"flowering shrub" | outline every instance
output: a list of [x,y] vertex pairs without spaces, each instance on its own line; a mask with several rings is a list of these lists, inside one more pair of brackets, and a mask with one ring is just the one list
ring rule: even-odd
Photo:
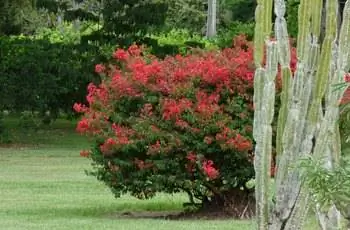
[[[74,110],[84,114],[77,126],[77,131],[91,135],[96,141],[95,147],[90,151],[83,150],[81,155],[92,159],[95,168],[92,174],[109,186],[117,197],[128,192],[139,198],[149,198],[158,192],[166,192],[170,193],[184,191],[188,193],[191,199],[195,197],[206,203],[227,204],[233,194],[250,194],[246,183],[254,178],[252,132],[253,104],[253,74],[254,70],[251,44],[241,36],[235,39],[234,48],[211,52],[194,51],[192,55],[170,57],[160,60],[152,56],[142,54],[142,49],[133,45],[127,50],[118,49],[113,55],[115,62],[109,65],[97,65],[95,70],[104,78],[99,86],[89,84],[87,99],[89,105],[74,104]],[[243,203],[247,200],[236,196],[236,201]]]

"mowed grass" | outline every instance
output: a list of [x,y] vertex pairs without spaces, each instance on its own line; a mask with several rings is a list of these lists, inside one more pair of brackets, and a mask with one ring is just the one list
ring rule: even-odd
[[[156,219],[130,219],[117,217],[116,213],[127,211],[173,211],[182,209],[182,203],[188,201],[184,194],[170,195],[161,194],[152,200],[140,201],[128,195],[116,200],[107,187],[92,177],[86,176],[83,170],[90,169],[90,160],[79,157],[79,150],[90,146],[85,138],[75,134],[73,122],[59,122],[49,128],[36,131],[16,128],[11,122],[9,122],[13,136],[17,143],[10,146],[0,147],[0,229],[75,229],[115,229],[122,230],[126,229],[135,230],[161,229],[168,230],[177,229],[190,230],[194,229],[249,230],[256,228],[253,221],[224,220],[210,221],[201,220],[181,221],[175,221]],[[316,229],[316,227],[311,227],[307,229]]]

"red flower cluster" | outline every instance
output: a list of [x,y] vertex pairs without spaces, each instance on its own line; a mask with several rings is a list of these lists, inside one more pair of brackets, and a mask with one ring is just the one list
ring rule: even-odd
[[88,111],[88,108],[86,106],[79,103],[75,103],[73,106],[74,111],[78,113],[84,113]]
[[95,67],[95,72],[101,74],[99,73],[103,73],[105,70],[105,66],[101,64],[97,64]]
[[219,172],[218,170],[214,168],[214,164],[212,160],[207,160],[209,161],[204,161],[202,167],[202,168],[204,172],[208,177],[208,178],[212,180],[215,179],[219,176]]
[[226,143],[228,145],[240,152],[246,152],[252,150],[252,146],[253,148],[251,141],[239,134],[236,135],[236,136],[227,140]]
[[252,141],[248,139],[240,134],[235,130],[233,130],[227,127],[224,127],[222,131],[222,132],[216,134],[216,140],[221,143],[226,148],[234,149],[238,151],[239,152],[245,152],[245,153],[252,150],[253,146],[252,145]]
[[113,153],[113,149],[117,143],[113,138],[108,138],[101,146],[100,144],[100,149],[104,156],[105,155],[112,155]]
[[129,56],[128,52],[124,51],[126,50],[121,49],[117,49],[113,54],[113,58],[121,60],[127,60]]
[[178,101],[177,101],[173,99],[165,99],[163,103],[163,119],[166,120],[175,119],[177,120],[183,111],[184,111],[192,106],[192,102],[189,100],[185,98]]
[[84,133],[88,131],[90,127],[89,120],[85,118],[83,118],[78,122],[77,127],[77,129],[76,127],[77,132],[82,133]]
[[207,118],[209,117],[209,118],[214,114],[218,112],[221,112],[220,109],[219,103],[220,95],[215,93],[215,94],[208,95],[208,94],[202,91],[198,91],[196,95],[197,104],[195,109],[198,113]]

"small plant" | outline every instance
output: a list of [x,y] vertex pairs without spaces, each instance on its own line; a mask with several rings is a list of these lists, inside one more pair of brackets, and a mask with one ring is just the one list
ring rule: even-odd
[[302,174],[303,181],[306,185],[315,203],[319,205],[319,207],[322,211],[327,212],[334,204],[346,220],[350,220],[350,159],[343,157],[340,163],[336,164],[331,169],[325,167],[326,159],[321,159],[317,160],[311,156],[302,160],[297,164],[298,170],[302,170]]

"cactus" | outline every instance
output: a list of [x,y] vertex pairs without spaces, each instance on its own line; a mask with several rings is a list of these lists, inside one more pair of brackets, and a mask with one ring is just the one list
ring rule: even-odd
[[[267,65],[266,69],[258,68],[255,75],[255,88],[254,101],[256,112],[254,119],[254,125],[259,128],[253,132],[254,138],[256,141],[256,152],[260,153],[262,154],[256,154],[254,159],[255,163],[256,179],[256,192],[257,190],[256,196],[259,203],[258,204],[257,212],[260,229],[266,229],[268,220],[268,208],[269,196],[268,198],[270,181],[269,180],[269,173],[271,158],[272,144],[272,129],[271,124],[273,120],[275,96],[275,82],[274,82],[277,72],[277,43],[269,41],[267,43]],[[261,100],[262,97],[265,100]]]
[[[254,104],[255,108],[253,136],[256,142],[254,166],[256,174],[257,221],[259,230],[268,229],[274,230],[291,229],[301,229],[308,213],[308,209],[312,198],[303,183],[298,170],[293,165],[304,156],[322,157],[328,159],[323,164],[331,170],[334,163],[340,160],[340,141],[337,121],[339,114],[338,102],[346,88],[335,90],[333,86],[342,82],[343,77],[350,67],[350,0],[346,2],[339,38],[337,36],[338,0],[327,0],[325,5],[326,9],[326,26],[325,35],[321,46],[320,41],[322,13],[324,4],[322,0],[301,0],[298,13],[297,62],[297,68],[293,77],[289,66],[290,58],[289,41],[286,21],[284,17],[286,5],[284,0],[274,0],[276,18],[274,31],[277,42],[269,41],[269,36],[271,32],[271,0],[258,0],[256,11],[256,23],[254,43],[255,47],[254,59],[256,67],[254,82]],[[272,134],[271,123],[273,119],[273,106],[275,102],[274,89],[274,82],[277,71],[277,64],[281,65],[282,82],[281,105],[279,112],[276,142],[278,171],[275,186],[275,201],[271,207],[267,194],[270,185],[268,172],[271,156]],[[334,205],[327,214],[318,210],[320,225],[324,229],[339,228],[339,213]],[[267,51],[266,66],[262,65],[265,46]],[[325,100],[325,108],[321,105]]]

